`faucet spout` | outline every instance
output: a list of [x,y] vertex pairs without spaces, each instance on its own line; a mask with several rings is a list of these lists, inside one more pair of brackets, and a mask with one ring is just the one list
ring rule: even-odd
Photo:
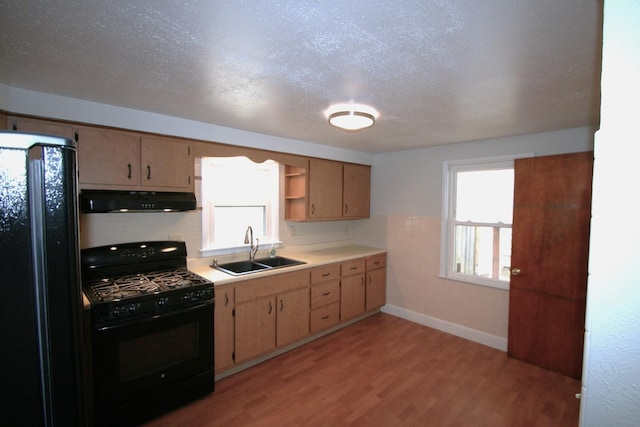
[[250,244],[250,249],[249,258],[252,262],[253,261],[258,250],[259,244],[259,240],[257,237],[255,240],[256,242],[254,246],[254,243],[253,230],[251,226],[248,226],[247,230],[245,232],[244,244]]

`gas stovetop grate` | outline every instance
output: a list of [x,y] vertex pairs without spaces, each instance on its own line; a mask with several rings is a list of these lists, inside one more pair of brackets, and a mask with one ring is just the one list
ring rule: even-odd
[[210,284],[210,282],[203,278],[190,272],[185,268],[181,268],[176,270],[141,273],[109,278],[105,278],[85,285],[90,291],[96,302],[105,302],[118,301],[135,297],[156,294],[178,289],[190,288],[196,286]]

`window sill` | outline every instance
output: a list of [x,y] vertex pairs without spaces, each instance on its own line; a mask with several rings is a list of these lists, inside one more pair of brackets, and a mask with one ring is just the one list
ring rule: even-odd
[[490,280],[491,279],[476,278],[463,275],[446,275],[440,274],[439,277],[443,279],[470,284],[488,287],[509,291],[509,282]]
[[[228,255],[242,253],[248,253],[249,249],[249,244],[244,244],[239,246],[216,246],[204,248],[200,250],[201,257],[207,257],[223,255]],[[264,242],[260,241],[258,247],[258,251],[263,250],[270,251],[272,244],[275,249],[279,248],[282,242],[278,240],[273,241],[266,241]]]

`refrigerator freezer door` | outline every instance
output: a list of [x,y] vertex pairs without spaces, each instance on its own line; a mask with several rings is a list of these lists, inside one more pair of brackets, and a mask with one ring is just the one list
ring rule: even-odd
[[1,132],[0,137],[0,247],[0,305],[0,367],[2,371],[3,409],[0,413],[0,425],[83,425],[81,335],[81,287],[79,277],[76,184],[76,160],[74,142],[66,139]]

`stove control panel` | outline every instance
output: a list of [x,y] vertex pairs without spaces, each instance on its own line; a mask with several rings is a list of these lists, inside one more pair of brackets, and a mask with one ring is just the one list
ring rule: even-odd
[[208,286],[200,289],[180,290],[173,291],[160,294],[150,295],[143,298],[137,298],[135,302],[125,300],[121,301],[116,301],[95,305],[92,309],[94,317],[93,324],[118,323],[122,320],[134,320],[166,313],[178,311],[182,308],[187,308],[191,306],[211,302],[213,302],[214,296],[214,291],[212,286]]

